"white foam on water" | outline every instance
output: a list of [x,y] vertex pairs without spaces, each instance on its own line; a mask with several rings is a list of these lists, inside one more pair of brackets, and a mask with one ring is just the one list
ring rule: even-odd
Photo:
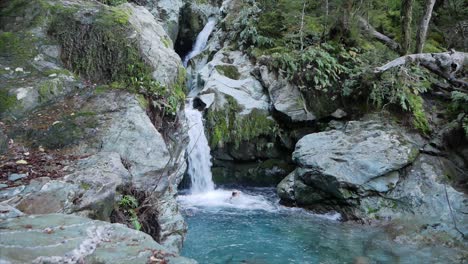
[[256,195],[240,192],[238,196],[234,197],[232,195],[233,190],[225,190],[220,189],[202,193],[186,195],[179,195],[178,199],[183,208],[188,209],[204,208],[221,209],[229,209],[227,208],[243,210],[263,210],[273,212],[278,211],[279,207],[273,202],[260,195]]

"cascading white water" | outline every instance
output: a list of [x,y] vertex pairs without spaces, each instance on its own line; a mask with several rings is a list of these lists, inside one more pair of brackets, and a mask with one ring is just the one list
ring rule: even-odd
[[[243,209],[262,210],[276,210],[277,206],[273,204],[261,195],[250,195],[246,193],[242,193],[236,197],[232,196],[232,190],[215,189],[215,185],[212,179],[211,166],[212,167],[210,149],[204,130],[202,112],[194,109],[192,100],[190,100],[185,107],[185,113],[189,129],[189,145],[187,149],[188,159],[188,174],[191,180],[191,185],[190,194],[186,195],[180,195],[178,199],[181,204],[186,208],[201,206],[212,207],[223,207]],[[186,67],[189,60],[202,52],[206,46],[208,39],[214,28],[217,19],[212,18],[208,22],[198,36],[192,51],[185,57],[184,64]]]
[[214,18],[210,18],[208,22],[204,27],[197,37],[195,44],[194,44],[191,52],[186,55],[183,61],[184,66],[187,67],[189,60],[201,53],[206,46],[209,37],[213,31],[216,23],[216,19]]
[[193,108],[191,100],[186,106],[185,113],[189,129],[188,133],[189,137],[189,145],[187,150],[188,154],[188,171],[191,181],[191,193],[200,193],[212,191],[214,190],[214,184],[212,180],[211,165],[212,167],[210,149],[204,130],[202,113],[196,109]]

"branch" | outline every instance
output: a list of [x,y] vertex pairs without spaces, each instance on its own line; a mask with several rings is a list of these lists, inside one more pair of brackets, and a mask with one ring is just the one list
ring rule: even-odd
[[468,65],[468,53],[462,52],[457,52],[453,50],[449,52],[439,53],[426,53],[406,55],[389,62],[381,67],[377,67],[374,71],[374,73],[380,74],[390,69],[411,63],[417,63],[421,65],[436,74],[447,80],[452,84],[458,87],[468,88],[468,82],[464,80],[455,78],[455,74],[461,70],[464,66]]
[[370,35],[383,43],[393,50],[399,53],[401,49],[400,45],[395,41],[389,37],[379,32],[365,19],[361,16],[357,16],[360,28],[366,32]]

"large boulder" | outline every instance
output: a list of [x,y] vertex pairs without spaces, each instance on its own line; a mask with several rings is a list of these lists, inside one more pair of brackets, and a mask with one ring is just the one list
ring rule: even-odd
[[448,185],[444,175],[446,161],[442,161],[443,158],[419,154],[418,149],[422,147],[423,141],[393,123],[374,116],[365,120],[350,122],[340,130],[334,130],[308,135],[298,142],[292,157],[299,167],[278,185],[278,193],[284,203],[294,204],[322,212],[331,211],[340,211],[345,219],[386,219],[424,216],[426,222],[451,222],[451,209],[446,198],[450,201],[455,216],[459,223],[466,223],[466,215],[462,214],[467,209],[468,201],[465,195],[458,192]]
[[5,263],[113,263],[156,263],[157,259],[166,263],[173,263],[188,264],[197,262],[180,257],[176,257],[165,248],[157,243],[148,235],[142,232],[130,229],[120,224],[112,224],[71,215],[54,214],[34,215],[8,219],[0,223],[0,262]]

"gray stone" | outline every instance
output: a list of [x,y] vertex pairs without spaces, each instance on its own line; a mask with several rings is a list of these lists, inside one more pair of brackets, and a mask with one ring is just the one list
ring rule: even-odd
[[[332,179],[338,183],[344,183],[358,187],[365,186],[367,190],[386,191],[391,188],[382,186],[377,178],[383,177],[404,167],[414,161],[418,153],[418,147],[408,142],[407,138],[397,128],[384,124],[379,121],[369,120],[371,121],[355,121],[349,122],[346,131],[335,130],[311,134],[303,138],[297,143],[293,156],[294,161],[301,167],[309,169],[311,173],[304,177],[305,181],[313,182],[317,179],[325,177]],[[337,189],[328,191],[339,192],[340,191]]]
[[[251,72],[254,68],[246,55],[238,51],[221,50],[215,54],[212,60],[201,69],[198,76],[198,83],[195,90],[200,92],[200,94],[207,94],[212,93],[216,94],[213,106],[218,109],[222,109],[227,102],[225,96],[231,96],[238,104],[242,109],[239,115],[247,115],[254,109],[268,111],[268,98],[263,91],[261,83],[252,76]],[[233,75],[236,75],[235,79]]]
[[184,69],[180,58],[173,49],[173,44],[171,39],[160,24],[156,22],[155,18],[148,10],[143,7],[130,4],[126,4],[122,7],[131,10],[131,15],[129,21],[132,26],[135,30],[135,38],[137,38],[140,49],[141,55],[145,60],[153,69],[152,77],[163,86],[171,87],[179,81],[179,77]]
[[337,119],[341,119],[347,116],[347,114],[344,110],[340,109],[337,109],[336,111],[331,114],[331,116]]
[[14,207],[27,214],[37,214],[60,213],[71,213],[73,210],[73,202],[79,193],[79,187],[71,183],[60,181],[49,181],[43,185],[39,191],[26,194],[24,196]]
[[171,39],[174,43],[177,39],[179,28],[179,18],[181,9],[185,2],[181,0],[159,0],[157,1],[147,1],[145,7],[153,14],[155,18],[161,19],[164,28]]
[[165,260],[169,263],[196,263],[195,261],[171,255],[165,248],[157,243],[148,235],[138,231],[130,229],[120,224],[112,224],[71,215],[55,214],[30,216],[8,219],[0,223],[0,262],[13,263],[75,263],[79,262],[88,263],[148,263],[151,257],[158,257]]
[[101,152],[86,159],[79,161],[76,172],[66,176],[65,181],[72,182],[80,189],[80,198],[74,202],[73,211],[76,212],[84,211],[85,215],[93,219],[106,220],[108,221],[112,211],[114,210],[115,199],[118,188],[129,182],[131,177],[129,172],[125,168],[122,163],[119,154],[111,152]]
[[16,181],[24,178],[28,176],[27,174],[20,174],[12,173],[14,174],[10,174],[10,176],[8,178],[9,181]]
[[0,204],[0,219],[5,219],[18,217],[24,215],[22,212],[11,206],[6,204]]
[[8,187],[8,185],[6,184],[2,184],[4,183],[0,184],[0,189],[3,189]]
[[9,188],[5,188],[0,190],[0,200],[3,200],[11,198],[23,192],[23,191],[26,187],[23,185],[19,186]]
[[98,118],[107,122],[99,137],[102,144],[101,151],[118,153],[121,159],[127,164],[132,180],[132,184],[138,188],[145,189],[153,186],[156,182],[155,176],[164,169],[170,158],[170,155],[165,142],[161,134],[155,128],[135,97],[126,93],[117,93],[113,92],[93,98],[87,107],[91,110],[97,112]]
[[298,87],[292,84],[281,76],[273,72],[269,71],[267,66],[259,66],[260,74],[263,85],[268,89],[269,95],[274,108],[277,111],[288,117],[292,122],[308,121],[312,121],[316,119],[316,117],[307,107],[303,96]]
[[215,95],[214,93],[210,93],[208,94],[204,94],[197,97],[199,100],[205,104],[205,108],[210,108],[210,106],[214,103],[215,99]]

